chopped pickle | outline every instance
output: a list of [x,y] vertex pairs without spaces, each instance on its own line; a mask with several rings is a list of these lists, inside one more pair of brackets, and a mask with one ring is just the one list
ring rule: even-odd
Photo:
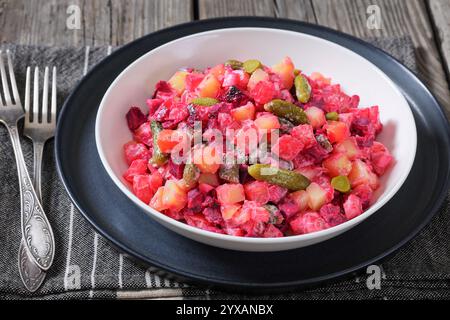
[[200,174],[200,172],[196,165],[191,163],[189,163],[185,165],[183,173],[183,179],[185,182],[187,187],[190,188],[194,186],[197,182],[199,178]]
[[279,99],[275,99],[263,105],[265,110],[274,114],[279,117],[285,118],[291,122],[295,125],[297,125],[309,123],[308,118],[306,114],[303,109],[296,105],[287,101]]
[[151,124],[151,130],[153,138],[153,154],[151,159],[150,160],[151,163],[160,166],[164,165],[167,162],[168,158],[160,149],[157,142],[159,134],[163,129],[162,125],[158,122],[152,119]]
[[316,136],[316,140],[320,145],[323,148],[328,152],[331,152],[333,149],[332,145],[326,136],[322,134],[320,134]]
[[303,190],[307,188],[310,183],[309,179],[299,173],[292,171],[272,167],[268,164],[255,164],[248,167],[248,173],[255,179],[259,181],[265,181],[279,186],[284,187],[292,191]]
[[199,98],[195,98],[191,100],[191,103],[195,105],[202,106],[212,106],[218,103],[219,102],[217,99],[206,97],[201,97]]
[[222,164],[219,171],[219,177],[224,180],[233,183],[239,183],[239,165],[237,164]]
[[339,119],[339,114],[336,112],[328,112],[325,116],[327,120],[338,121]]
[[225,62],[225,66],[229,66],[234,70],[242,69],[243,67],[243,63],[241,61],[230,59]]
[[272,204],[267,204],[263,206],[269,213],[270,214],[269,223],[272,224],[277,225],[282,223],[284,219],[282,215],[281,216],[280,211],[277,206],[276,206]]
[[311,87],[308,81],[303,75],[300,74],[295,77],[294,84],[295,86],[297,99],[302,103],[306,103],[309,101],[311,94]]
[[349,179],[345,176],[337,176],[333,178],[332,177],[331,183],[332,187],[336,190],[342,193],[346,193],[346,192],[350,191],[351,187]]
[[251,74],[252,73],[258,69],[262,67],[262,65],[260,61],[253,59],[249,60],[247,60],[243,63],[243,67],[244,71]]

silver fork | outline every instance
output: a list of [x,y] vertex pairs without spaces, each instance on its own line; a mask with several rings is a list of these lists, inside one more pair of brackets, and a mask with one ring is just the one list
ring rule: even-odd
[[0,93],[0,122],[5,125],[10,135],[15,155],[17,165],[21,205],[21,225],[22,237],[32,260],[43,270],[48,270],[53,262],[54,254],[54,239],[53,232],[34,189],[33,185],[27,170],[22,151],[19,138],[19,133],[17,125],[18,121],[25,115],[22,106],[16,83],[9,50],[6,52],[8,63],[10,81],[13,97],[11,97],[2,51],[0,49],[0,72],[2,85],[3,101]]
[[[34,73],[33,96],[33,102],[31,107],[30,90],[30,67],[28,67],[26,73],[25,101],[24,106],[25,110],[24,135],[31,139],[33,143],[34,158],[33,175],[34,188],[39,199],[42,203],[41,182],[41,172],[42,158],[44,146],[47,140],[53,137],[56,127],[56,67],[53,68],[52,77],[52,87],[50,111],[48,104],[49,68],[45,67],[42,100],[41,108],[39,108],[39,68],[35,66]],[[18,260],[19,271],[22,281],[27,289],[32,292],[36,291],[45,279],[46,273],[37,266],[29,256],[23,238],[20,245]]]

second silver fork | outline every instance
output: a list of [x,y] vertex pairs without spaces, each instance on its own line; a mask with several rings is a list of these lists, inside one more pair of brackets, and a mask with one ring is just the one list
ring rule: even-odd
[[[33,172],[33,183],[36,194],[42,204],[41,177],[42,159],[45,142],[54,136],[56,125],[56,68],[53,68],[52,77],[51,104],[49,108],[48,102],[49,68],[46,67],[44,73],[44,81],[42,93],[42,105],[39,109],[39,70],[37,66],[34,71],[33,96],[32,105],[31,107],[30,88],[31,71],[28,66],[26,76],[25,102],[24,105],[25,111],[24,134],[32,140],[33,144],[34,159]],[[24,284],[29,291],[36,291],[40,286],[45,278],[46,273],[36,265],[29,255],[23,239],[22,238],[19,251],[19,270],[21,278]]]

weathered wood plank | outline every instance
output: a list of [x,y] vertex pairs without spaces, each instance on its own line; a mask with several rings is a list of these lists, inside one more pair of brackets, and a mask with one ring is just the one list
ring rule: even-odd
[[[119,45],[130,41],[147,33],[176,24],[193,20],[193,2],[189,0],[136,0],[132,1],[110,0],[0,0],[0,42],[8,42],[24,44],[69,45],[95,45],[108,44]],[[81,10],[81,29],[67,29],[66,22],[68,15],[66,11],[69,5],[78,5]]]
[[441,46],[441,51],[445,61],[446,69],[450,79],[450,0],[428,0],[431,15],[431,19],[437,31],[438,35],[437,43]]
[[253,16],[275,16],[275,7],[272,0],[209,0],[199,0],[198,6],[200,19],[217,17],[224,16],[242,16],[246,15]]
[[[450,94],[441,59],[436,45],[431,23],[428,16],[425,1],[419,0],[341,0],[337,6],[335,0],[312,0],[315,15],[319,24],[328,26],[359,37],[383,37],[410,36],[414,44],[419,75],[430,88],[450,116]],[[381,18],[381,29],[368,29],[367,24],[367,8],[374,4],[379,7]]]
[[201,19],[225,16],[267,16],[293,18],[311,22],[315,22],[314,12],[310,0],[199,0],[199,16]]

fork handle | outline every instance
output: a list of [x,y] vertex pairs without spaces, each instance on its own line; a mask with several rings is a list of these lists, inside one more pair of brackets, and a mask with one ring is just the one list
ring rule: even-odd
[[37,197],[42,204],[41,176],[42,160],[43,155],[44,145],[44,143],[38,142],[34,142],[33,145],[34,160],[33,173],[34,189]]
[[48,270],[53,262],[55,245],[53,232],[34,189],[24,159],[20,142],[19,134],[17,126],[7,126],[11,139],[15,155],[17,165],[21,204],[21,221],[22,237],[29,252],[30,256],[39,267],[44,270]]

